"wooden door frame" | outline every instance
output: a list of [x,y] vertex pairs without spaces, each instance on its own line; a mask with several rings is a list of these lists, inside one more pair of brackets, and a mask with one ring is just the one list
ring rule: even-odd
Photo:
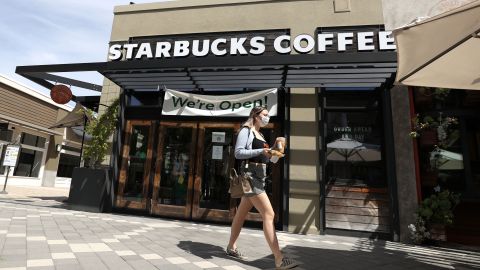
[[[200,122],[198,126],[198,143],[197,147],[198,153],[196,159],[196,164],[192,211],[192,220],[207,220],[223,222],[227,222],[232,220],[236,209],[235,199],[230,198],[229,203],[229,209],[227,210],[214,209],[200,208],[200,196],[202,191],[201,188],[203,172],[203,160],[204,146],[203,142],[205,138],[205,128],[233,128],[236,132],[240,127],[240,123],[228,123],[206,122]],[[233,145],[235,145],[236,139],[236,135],[233,138]]]
[[[207,122],[200,122],[198,128],[198,144],[196,166],[192,211],[192,220],[207,220],[223,222],[231,222],[236,213],[238,199],[230,198],[229,210],[212,209],[202,208],[199,207],[200,202],[201,186],[204,166],[203,165],[203,160],[204,144],[202,143],[205,138],[205,128],[234,128],[234,130],[239,130],[241,125],[240,123],[229,123]],[[277,202],[281,195],[277,189],[281,187],[279,185],[275,185],[272,187],[273,199],[272,205],[275,210],[280,209]],[[262,221],[262,217],[259,213],[249,212],[246,217],[246,220],[251,221]],[[264,128],[272,129],[275,135],[279,135],[278,125],[271,123]],[[278,177],[280,180],[280,170],[278,169],[273,172],[273,177]],[[276,214],[275,217],[275,222],[278,222],[280,215]],[[236,142],[236,136],[233,137],[233,146]]]
[[[158,132],[157,158],[155,162],[155,173],[153,185],[153,191],[151,201],[150,214],[188,219],[190,219],[191,216],[194,178],[193,177],[195,157],[197,155],[196,150],[198,130],[197,126],[198,126],[197,122],[192,123],[184,122],[180,123],[172,122],[160,122]],[[164,138],[165,140],[164,132],[168,127],[172,128],[181,128],[183,127],[192,128],[192,141],[190,151],[189,172],[187,188],[186,202],[186,206],[168,205],[158,203],[158,195],[161,183],[161,172],[164,159],[164,155],[163,151],[164,145]]]
[[[151,175],[151,167],[153,151],[154,129],[152,125],[153,121],[147,120],[127,120],[124,139],[125,138],[123,146],[121,167],[119,177],[117,195],[115,202],[115,206],[121,208],[130,208],[140,210],[146,210],[150,175]],[[143,179],[143,183],[142,192],[143,196],[140,202],[128,200],[123,198],[124,190],[128,175],[128,160],[130,149],[130,141],[133,129],[133,126],[149,126],[149,138],[147,144],[147,153],[145,163],[145,173]]]

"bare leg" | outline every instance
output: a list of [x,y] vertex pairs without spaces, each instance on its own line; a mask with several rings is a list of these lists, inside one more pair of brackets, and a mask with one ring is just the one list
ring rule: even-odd
[[265,192],[258,195],[250,198],[250,200],[255,208],[258,210],[262,217],[263,221],[263,229],[266,240],[275,258],[275,264],[278,265],[282,262],[283,255],[280,250],[278,241],[275,230],[274,223],[274,212],[269,199]]
[[232,222],[231,230],[231,234],[228,246],[228,248],[235,249],[236,247],[236,242],[239,236],[241,229],[243,226],[246,216],[253,206],[249,198],[245,197],[242,197],[236,213]]

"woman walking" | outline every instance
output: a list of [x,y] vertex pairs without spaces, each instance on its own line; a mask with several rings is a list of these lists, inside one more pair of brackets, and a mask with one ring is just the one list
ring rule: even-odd
[[235,149],[235,155],[236,159],[243,160],[241,170],[245,170],[245,173],[251,177],[252,192],[247,194],[242,197],[235,216],[232,223],[230,240],[226,250],[227,255],[244,260],[246,257],[243,253],[239,251],[236,245],[237,240],[246,217],[251,208],[255,207],[262,216],[263,224],[263,229],[266,240],[275,258],[275,265],[276,269],[290,269],[299,266],[297,262],[284,256],[280,250],[274,226],[274,211],[265,190],[266,166],[271,156],[269,147],[263,136],[260,132],[260,128],[266,126],[269,121],[268,111],[263,107],[254,107],[251,111],[248,120],[243,124],[241,129],[238,134]]

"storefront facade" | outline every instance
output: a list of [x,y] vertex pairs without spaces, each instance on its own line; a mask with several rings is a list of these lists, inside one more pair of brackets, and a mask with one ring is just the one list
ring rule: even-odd
[[[371,70],[375,75],[364,79],[354,74],[363,72],[351,67],[339,65],[333,68],[345,68],[344,72],[329,76],[329,71],[300,75],[278,91],[279,111],[265,131],[266,137],[272,140],[277,136],[287,136],[289,148],[288,156],[283,163],[270,166],[271,176],[266,186],[277,216],[277,227],[296,233],[365,232],[398,238],[398,207],[394,151],[391,141],[392,118],[389,106],[388,82],[395,70],[395,62],[379,64],[369,64],[379,70]],[[279,68],[255,75],[255,69],[211,69],[212,77],[208,77],[207,71],[193,68],[185,69],[194,80],[193,87],[172,78],[146,78],[140,74],[122,85],[122,74],[112,74],[103,86],[101,102],[107,104],[121,94],[125,107],[123,129],[125,136],[119,137],[119,171],[116,206],[120,208],[133,208],[157,215],[197,220],[229,222],[234,214],[237,201],[228,197],[228,168],[232,166],[235,134],[245,117],[166,116],[161,114],[165,88],[200,94],[218,96],[229,94],[238,94],[283,86],[259,80],[277,77],[285,72],[294,79],[295,72]],[[179,61],[190,58],[200,58],[202,45],[225,43],[209,50],[204,58],[207,67],[207,59],[229,54],[233,61],[256,57],[254,40],[259,36],[264,37],[265,48],[260,56],[276,56],[280,51],[286,54],[321,54],[327,57],[348,53],[392,51],[391,43],[383,42],[383,19],[381,1],[365,1],[361,3],[345,1],[214,1],[206,5],[193,4],[193,0],[175,2],[120,6],[116,7],[109,54],[110,60],[140,61],[157,56]],[[352,156],[335,148],[335,143],[346,143],[361,142],[367,156]],[[223,146],[222,160],[212,159],[213,146]],[[362,43],[359,36],[366,32],[371,32],[372,42]],[[225,139],[219,144],[211,141],[214,133],[222,133]],[[245,51],[230,45],[245,37]],[[184,57],[180,41],[186,42],[192,51]],[[219,76],[234,75],[244,76],[219,81]],[[275,43],[280,36],[290,36],[290,41]],[[312,46],[308,37],[297,40],[300,35],[310,36],[316,43]],[[253,211],[249,220],[258,221],[259,215]],[[315,86],[310,79],[326,78]],[[152,56],[146,48],[145,43],[151,44]],[[131,50],[124,44],[136,44]],[[341,36],[353,42],[342,41]],[[160,55],[161,47],[167,51]]]
[[[408,228],[418,204],[412,141],[409,136],[411,115],[407,88],[392,87],[396,66],[395,42],[383,28],[381,0],[355,1],[230,1],[193,2],[182,1],[116,6],[107,62],[17,67],[17,72],[48,88],[52,87],[50,72],[97,71],[106,77],[102,86],[75,81],[65,77],[55,76],[61,82],[103,92],[100,103],[108,105],[120,97],[120,119],[112,145],[112,153],[106,163],[113,167],[116,210],[132,210],[152,215],[200,221],[230,223],[238,201],[230,198],[228,192],[228,171],[234,164],[235,135],[246,116],[234,111],[242,107],[246,111],[255,103],[267,105],[272,115],[270,124],[263,129],[265,137],[272,142],[278,136],[287,137],[287,156],[268,168],[267,191],[275,211],[277,228],[296,233],[314,233],[364,234],[404,241],[408,240]],[[259,224],[260,216],[254,209],[247,218],[253,224]],[[215,109],[232,112],[217,115]],[[171,109],[168,101],[181,108]],[[269,89],[276,93],[261,95]]]
[[[0,104],[0,181],[2,187],[8,172],[8,185],[60,187],[69,187],[73,168],[79,165],[80,157],[80,138],[69,129],[65,128],[57,129],[49,128],[66,115],[72,110],[67,106],[56,104],[51,99],[8,78],[0,76],[0,93],[2,97]],[[7,144],[17,143],[20,147],[19,157],[15,167],[8,167],[2,166]]]

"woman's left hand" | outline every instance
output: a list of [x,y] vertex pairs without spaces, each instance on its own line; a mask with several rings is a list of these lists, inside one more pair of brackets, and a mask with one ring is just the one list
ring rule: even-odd
[[262,154],[266,156],[266,157],[270,159],[272,156],[272,154],[270,152],[270,148],[264,148]]

